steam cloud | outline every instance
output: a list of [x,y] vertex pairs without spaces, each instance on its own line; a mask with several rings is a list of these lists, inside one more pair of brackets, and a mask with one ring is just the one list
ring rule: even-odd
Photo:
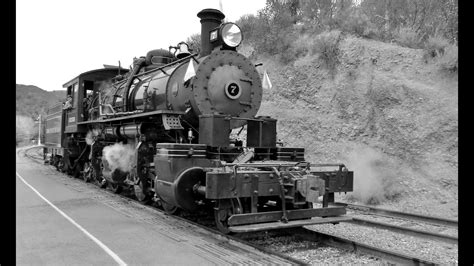
[[349,154],[346,165],[352,171],[354,171],[354,191],[351,195],[353,199],[360,201],[367,204],[378,204],[388,199],[393,199],[400,195],[401,191],[400,187],[398,186],[397,177],[400,176],[397,166],[392,163],[386,155],[374,149],[367,147],[363,147],[355,150]]
[[132,168],[134,164],[135,154],[135,150],[132,145],[119,143],[115,143],[114,145],[105,147],[103,149],[103,156],[109,164],[110,169],[113,171],[116,169],[118,169],[125,172],[129,172]]
[[94,137],[97,137],[100,133],[101,132],[97,129],[92,129],[94,130],[89,131],[86,136],[86,140],[85,138],[87,144],[90,145],[94,142]]

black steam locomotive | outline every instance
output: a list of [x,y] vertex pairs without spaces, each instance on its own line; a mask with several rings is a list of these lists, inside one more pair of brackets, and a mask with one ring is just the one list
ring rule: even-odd
[[243,38],[240,29],[235,23],[223,23],[224,14],[217,9],[204,9],[197,14],[201,22],[201,52],[193,55],[184,41],[168,49],[153,50],[134,61],[131,70],[111,66],[83,73],[66,83],[68,102],[49,108],[46,124],[45,158],[59,170],[95,183],[102,187],[108,186],[118,194],[123,188],[132,189],[138,200],[146,202],[154,201],[170,214],[179,210],[196,211],[202,208],[213,207],[217,227],[224,232],[246,232],[321,223],[335,223],[347,220],[345,208],[330,206],[336,192],[347,192],[353,190],[353,173],[342,164],[311,164],[305,161],[303,148],[284,147],[277,142],[276,118],[256,116],[262,100],[262,81],[255,65],[236,50]]

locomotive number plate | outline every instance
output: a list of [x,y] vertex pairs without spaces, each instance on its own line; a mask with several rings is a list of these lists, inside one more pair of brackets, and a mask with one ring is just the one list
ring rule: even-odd
[[231,99],[235,99],[239,98],[242,93],[242,91],[238,84],[235,82],[231,82],[226,85],[225,90],[226,96],[230,98]]

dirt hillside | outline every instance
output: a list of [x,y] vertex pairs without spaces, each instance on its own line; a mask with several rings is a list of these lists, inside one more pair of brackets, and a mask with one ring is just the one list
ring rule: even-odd
[[346,36],[339,43],[338,62],[334,71],[329,71],[316,55],[308,55],[284,66],[272,58],[257,58],[256,63],[262,62],[261,72],[266,69],[273,85],[272,89],[265,91],[259,115],[268,115],[278,119],[278,137],[288,146],[306,147],[307,160],[313,162],[342,162],[355,172],[355,192],[336,197],[356,202],[378,204],[382,207],[392,208],[440,216],[457,217],[458,196],[458,110],[457,75],[442,72],[434,59],[425,59],[423,50],[406,48],[392,44]]

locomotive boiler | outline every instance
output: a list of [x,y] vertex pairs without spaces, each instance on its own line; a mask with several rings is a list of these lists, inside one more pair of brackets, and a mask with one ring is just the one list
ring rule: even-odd
[[336,192],[347,192],[353,190],[353,173],[342,164],[312,164],[304,160],[304,148],[284,147],[277,142],[276,119],[266,116],[256,116],[262,100],[262,81],[255,65],[236,50],[243,38],[240,28],[235,23],[223,23],[224,14],[217,9],[204,9],[197,14],[201,22],[201,45],[199,53],[193,53],[185,42],[168,48],[149,51],[145,56],[134,59],[131,70],[111,66],[83,73],[63,85],[72,99],[71,107],[55,106],[48,111],[45,153],[51,163],[61,170],[104,187],[109,186],[118,193],[125,188],[132,190],[139,201],[158,203],[166,212],[174,213],[180,210],[195,211],[212,207],[217,227],[223,232],[246,232],[321,223],[335,223],[347,220],[344,207],[330,206]]

